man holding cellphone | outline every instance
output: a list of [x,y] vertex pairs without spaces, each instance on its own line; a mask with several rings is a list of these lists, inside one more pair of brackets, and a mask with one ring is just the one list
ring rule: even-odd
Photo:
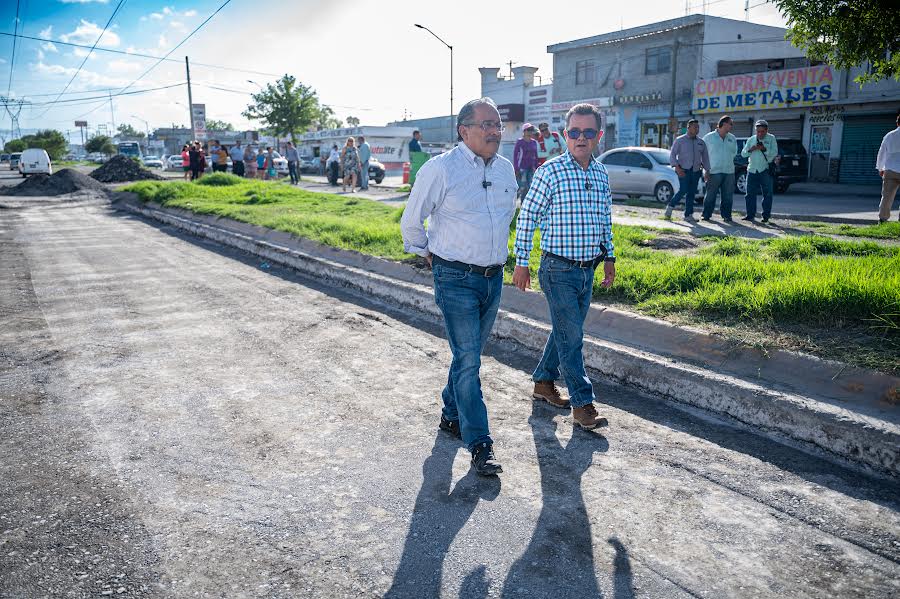
[[751,222],[755,220],[757,204],[757,194],[761,192],[763,197],[762,204],[762,224],[768,223],[771,214],[775,176],[774,167],[779,161],[776,137],[768,132],[768,122],[762,119],[755,122],[756,135],[747,140],[740,155],[749,159],[746,193],[746,215],[743,220]]

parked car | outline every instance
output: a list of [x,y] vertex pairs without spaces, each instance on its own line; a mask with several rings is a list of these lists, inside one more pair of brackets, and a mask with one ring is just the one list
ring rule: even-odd
[[312,157],[306,156],[300,158],[300,172],[307,174],[317,174],[319,170],[320,161],[318,157]]
[[93,152],[89,154],[86,159],[94,163],[101,164],[107,161],[107,155],[99,152]]
[[164,164],[162,160],[158,157],[153,155],[149,155],[147,156],[143,156],[142,159],[143,165],[148,168],[163,168]]
[[52,175],[52,166],[50,158],[46,150],[39,148],[30,148],[23,151],[18,162],[18,172],[24,177],[34,174],[43,174]]
[[13,171],[14,170],[18,170],[18,164],[20,160],[21,153],[11,153],[9,160],[9,170]]
[[0,163],[9,161],[10,155],[9,153],[4,153],[0,154]]
[[[775,184],[775,193],[785,193],[791,184],[807,181],[808,165],[808,155],[801,140],[795,139],[777,139],[778,153],[781,158],[776,168],[777,180]],[[735,158],[735,186],[737,193],[746,194],[747,186],[747,170],[749,159],[742,157],[740,152],[746,142],[746,138],[738,138],[737,141],[739,150]]]
[[165,171],[176,171],[181,172],[183,171],[182,164],[182,158],[180,154],[174,154],[167,157],[165,161]]
[[383,180],[385,176],[385,168],[382,163],[373,157],[369,161],[369,166],[368,170],[369,178],[379,185]]
[[[615,195],[626,195],[631,199],[649,195],[661,203],[668,203],[679,188],[678,175],[669,163],[670,151],[654,147],[625,147],[610,150],[602,154],[599,159],[607,169],[611,191]],[[702,178],[699,183],[695,203],[701,203],[705,192],[705,185]]]

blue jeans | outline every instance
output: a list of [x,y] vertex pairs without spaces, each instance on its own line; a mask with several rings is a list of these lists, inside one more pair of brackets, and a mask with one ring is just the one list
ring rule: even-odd
[[360,179],[359,183],[360,189],[368,189],[369,175],[369,163],[370,162],[366,161],[361,164],[360,171]]
[[288,167],[291,183],[295,183],[299,182],[299,176],[297,170],[297,161],[288,161]]
[[594,268],[580,268],[545,255],[542,259],[538,273],[540,284],[549,304],[552,326],[543,354],[533,374],[533,381],[551,381],[559,378],[561,369],[569,394],[572,408],[580,407],[592,402],[594,398],[593,387],[585,371],[582,352],[583,346],[583,325],[589,309],[592,295],[594,276]]
[[477,444],[484,442],[492,443],[489,431],[487,411],[482,395],[480,377],[481,353],[495,320],[499,307],[503,278],[502,269],[490,278],[476,273],[464,271],[434,263],[433,268],[435,300],[443,315],[448,339],[453,358],[449,371],[447,384],[442,393],[443,405],[442,415],[449,420],[459,420],[463,441],[470,450]]
[[523,169],[519,171],[519,188],[518,192],[519,198],[524,200],[530,188],[533,179],[534,169]]
[[710,218],[715,210],[715,206],[717,193],[721,190],[721,198],[720,212],[723,219],[732,219],[732,212],[733,196],[735,181],[735,177],[734,173],[714,173],[710,175],[706,190],[703,207],[703,218]]
[[671,199],[669,205],[674,208],[678,205],[682,198],[685,198],[685,216],[689,216],[693,214],[694,200],[697,190],[698,183],[701,177],[701,171],[697,170],[685,170],[685,177],[679,177],[679,190]]
[[763,197],[762,202],[762,219],[768,219],[771,213],[773,201],[773,179],[766,170],[762,172],[756,173],[748,172],[746,194],[745,198],[746,202],[746,215],[750,218],[755,218],[757,205],[757,194],[761,192]]

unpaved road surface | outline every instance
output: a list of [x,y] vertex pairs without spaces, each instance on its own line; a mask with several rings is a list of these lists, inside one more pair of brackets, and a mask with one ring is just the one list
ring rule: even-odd
[[440,395],[450,355],[439,324],[418,319],[115,210],[102,200],[2,198],[0,212],[0,597],[538,597],[569,598],[610,597],[897,597],[900,592],[900,486],[856,473],[739,428],[600,381],[595,388],[611,426],[600,435],[573,430],[570,416],[529,400],[533,356],[512,345],[493,344],[484,360],[482,378],[503,473],[497,480],[476,477],[460,444],[436,432]]

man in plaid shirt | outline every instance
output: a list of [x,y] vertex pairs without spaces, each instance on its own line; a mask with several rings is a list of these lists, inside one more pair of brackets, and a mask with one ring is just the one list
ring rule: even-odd
[[[590,304],[596,267],[603,263],[604,272],[603,287],[611,287],[616,276],[611,227],[611,195],[606,168],[592,157],[602,132],[602,121],[600,111],[591,104],[578,104],[566,114],[566,137],[568,152],[548,161],[537,170],[528,194],[523,201],[517,224],[515,248],[516,261],[513,282],[521,290],[530,287],[529,259],[532,247],[535,226],[540,226],[542,255],[538,276],[550,308],[552,328],[541,359],[533,374],[535,385],[533,397],[560,408],[572,408],[574,423],[588,430],[607,425],[607,420],[599,415],[594,405],[593,387],[585,371],[583,357],[583,326]],[[569,392],[569,401],[561,397],[554,383],[561,369]]]

